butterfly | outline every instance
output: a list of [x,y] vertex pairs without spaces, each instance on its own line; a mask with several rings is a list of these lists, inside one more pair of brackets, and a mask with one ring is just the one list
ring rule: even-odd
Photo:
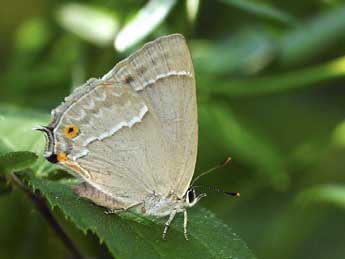
[[47,140],[45,156],[48,161],[59,164],[81,179],[82,183],[73,189],[80,196],[86,198],[98,205],[108,208],[110,212],[118,213],[129,210],[144,215],[158,217],[168,217],[161,237],[166,238],[167,231],[176,214],[184,213],[184,236],[188,240],[187,225],[187,209],[194,206],[205,194],[196,195],[195,189],[190,185],[194,173],[197,155],[198,129],[195,77],[191,56],[184,37],[179,34],[164,36],[146,44],[140,49],[126,59],[120,62],[108,73],[100,79],[90,79],[66,98],[63,103],[52,111],[52,119],[48,126],[35,128],[44,132]]

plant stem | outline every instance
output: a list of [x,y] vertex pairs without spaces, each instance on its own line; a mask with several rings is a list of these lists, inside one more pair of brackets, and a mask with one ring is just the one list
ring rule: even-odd
[[35,204],[38,210],[46,220],[58,236],[75,259],[80,259],[84,258],[83,256],[77,247],[74,243],[67,235],[60,225],[59,224],[51,212],[46,204],[44,199],[40,196],[36,194],[30,189],[26,186],[24,184],[16,175],[15,173],[11,173],[11,178],[16,185],[27,194],[27,195]]

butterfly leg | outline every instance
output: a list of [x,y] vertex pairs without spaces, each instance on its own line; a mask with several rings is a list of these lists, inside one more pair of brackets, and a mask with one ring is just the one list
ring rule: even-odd
[[166,221],[164,229],[162,235],[163,240],[166,240],[166,235],[169,227],[175,216],[177,212],[176,210],[173,210],[170,215],[168,220]]
[[124,212],[130,209],[143,204],[141,201],[140,203],[136,203],[127,207],[123,208],[111,208],[105,211],[103,212],[108,215],[109,214],[117,214],[123,212]]
[[125,208],[117,209],[111,208],[113,209],[109,209],[103,212],[107,215],[112,214],[116,214],[126,211],[126,210]]
[[188,221],[187,213],[187,209],[184,209],[184,236],[186,240],[189,240],[188,237],[187,225]]

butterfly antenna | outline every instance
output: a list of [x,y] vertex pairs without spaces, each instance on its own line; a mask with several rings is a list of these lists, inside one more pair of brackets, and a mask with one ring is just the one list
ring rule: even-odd
[[227,165],[231,160],[231,157],[227,157],[222,163],[218,164],[204,172],[199,175],[192,181],[191,186],[193,186],[193,185],[197,180],[203,176],[212,172]]
[[238,192],[230,192],[226,191],[221,188],[213,186],[200,185],[192,187],[195,189],[196,188],[205,188],[209,190],[210,191],[219,192],[217,193],[222,193],[227,196],[234,196],[239,197],[240,195],[240,193]]

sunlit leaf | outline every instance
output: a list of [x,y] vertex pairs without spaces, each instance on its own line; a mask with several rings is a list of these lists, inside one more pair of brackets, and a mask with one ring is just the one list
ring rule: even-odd
[[197,16],[200,4],[200,0],[187,0],[186,3],[187,14],[190,21],[193,22],[194,22]]
[[112,42],[118,30],[119,26],[118,22],[116,17],[108,11],[105,11],[98,8],[82,4],[72,3],[68,3],[62,5],[57,12],[57,19],[61,26],[65,29],[75,34],[81,38],[88,41],[101,46],[109,44]]
[[115,48],[119,51],[124,51],[129,48],[136,44],[140,41],[155,29],[165,18],[169,13],[172,8],[176,2],[176,0],[150,0],[126,25],[121,30],[116,37],[115,42]]

